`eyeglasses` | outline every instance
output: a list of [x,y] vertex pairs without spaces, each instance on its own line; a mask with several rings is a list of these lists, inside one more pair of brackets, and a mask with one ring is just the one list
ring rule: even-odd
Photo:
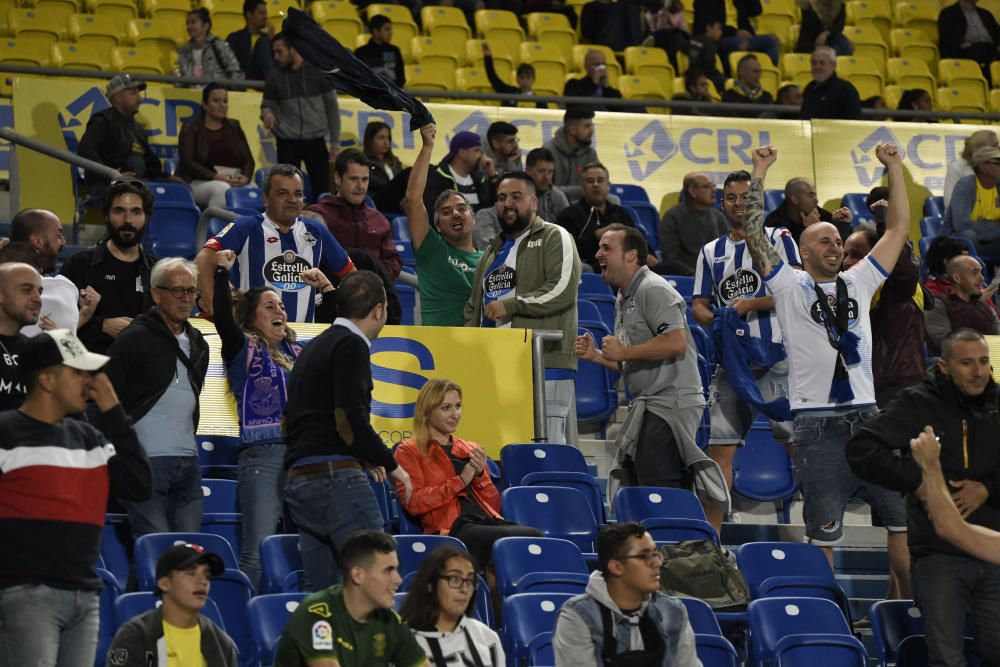
[[461,589],[464,585],[474,590],[477,584],[476,577],[474,576],[467,578],[465,578],[457,574],[451,574],[447,575],[443,575],[438,578],[445,580],[450,588],[455,589]]
[[155,289],[157,289],[168,292],[175,298],[181,299],[185,296],[192,297],[196,297],[200,295],[201,291],[199,288],[193,287],[189,288],[179,287],[171,287],[155,286]]
[[646,565],[653,566],[662,564],[664,560],[664,556],[658,551],[648,551],[636,554],[628,555],[615,559],[617,560],[640,559],[644,561]]
[[144,190],[146,189],[146,185],[143,181],[139,180],[131,179],[119,179],[111,182],[110,184],[111,186],[122,185],[129,185],[136,188]]

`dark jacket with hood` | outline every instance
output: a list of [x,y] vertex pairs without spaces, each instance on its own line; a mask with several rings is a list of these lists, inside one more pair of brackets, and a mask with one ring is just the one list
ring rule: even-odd
[[914,493],[922,482],[922,472],[910,453],[909,442],[926,426],[931,426],[941,443],[941,465],[946,480],[975,480],[984,484],[990,495],[985,503],[967,518],[970,523],[1000,531],[1000,446],[1000,392],[991,377],[983,394],[969,398],[960,392],[949,376],[934,368],[927,375],[923,383],[906,389],[878,416],[865,424],[847,445],[846,452],[849,463],[855,474],[862,479],[889,489],[906,493],[908,539],[911,556],[914,560],[936,553],[964,555],[961,550],[937,536],[926,511]]
[[[425,207],[433,219],[435,210],[434,205],[438,196],[447,189],[460,190],[447,163],[443,161],[437,165],[431,165],[428,176],[424,196]],[[478,204],[472,207],[476,211],[492,206],[495,201],[495,187],[487,176],[481,170],[477,169],[470,174],[479,200]]]
[[557,130],[552,139],[543,146],[551,151],[554,158],[554,168],[553,185],[561,187],[579,187],[581,183],[582,168],[587,164],[599,162],[597,153],[592,144],[588,145],[577,145],[574,149],[569,146],[565,126]]
[[[167,667],[167,649],[164,636],[162,608],[156,608],[138,616],[125,623],[117,632],[108,651],[108,664],[117,667]],[[222,629],[209,619],[201,615],[198,619],[200,628],[201,644],[201,652],[207,665],[214,667],[236,667],[239,661],[234,642]]]
[[170,332],[155,306],[140,316],[121,332],[108,351],[111,358],[107,366],[107,373],[123,406],[133,421],[138,422],[159,400],[175,377],[178,357],[187,369],[187,376],[195,396],[195,410],[192,416],[193,429],[197,430],[200,414],[200,395],[209,365],[209,350],[204,336],[187,321],[183,327],[190,341],[191,357],[184,357],[174,334]]

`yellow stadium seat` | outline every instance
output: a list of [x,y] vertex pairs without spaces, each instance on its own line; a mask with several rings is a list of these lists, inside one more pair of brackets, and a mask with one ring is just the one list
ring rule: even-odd
[[[455,70],[455,79],[456,89],[464,92],[493,93],[495,92],[489,81],[485,71],[476,67],[464,67]],[[485,100],[477,99],[462,101],[462,103],[473,105],[500,106],[499,100]]]
[[338,41],[348,48],[356,42],[358,35],[362,34],[360,24],[338,19],[332,19],[321,24],[323,30],[333,36]]
[[491,51],[494,69],[501,80],[508,82],[513,81],[515,68],[513,55],[506,52],[506,45],[501,42],[492,42],[488,40],[474,39],[466,42],[465,61],[469,66],[484,69],[484,58],[482,50],[482,45],[485,40]]
[[104,71],[109,69],[110,63],[108,51],[102,50],[90,45],[77,44],[62,42],[58,42],[50,46],[50,57],[52,66],[64,69],[70,69]]
[[892,109],[897,109],[905,88],[895,84],[886,84],[883,97],[885,101],[887,108]]
[[36,41],[21,42],[18,38],[9,38],[0,40],[0,62],[7,64],[37,67],[44,67],[49,65],[51,56],[50,45],[46,45]]
[[785,16],[789,19],[791,23],[800,23],[801,19],[801,12],[795,0],[762,0],[761,4],[762,8],[762,15],[776,15]]
[[968,90],[970,94],[977,95],[985,101],[988,87],[987,83],[978,64],[974,60],[960,59],[941,59],[938,64],[938,80],[942,86]]
[[119,45],[121,33],[116,30],[116,25],[114,21],[103,16],[77,13],[69,16],[67,20],[68,32],[69,37],[77,44],[92,46],[106,50]]
[[869,25],[878,29],[884,40],[888,39],[890,31],[893,27],[892,18],[892,11],[887,0],[851,0],[846,3],[846,20],[848,24],[856,26]]
[[615,54],[609,47],[603,45],[591,44],[578,44],[573,47],[573,60],[570,64],[574,72],[581,72],[585,71],[584,63],[587,54],[592,50],[597,50],[602,52],[605,56],[609,81],[613,86],[622,74],[622,71]]
[[626,69],[629,75],[652,78],[659,83],[661,89],[670,95],[672,90],[672,83],[676,73],[673,69],[664,50],[654,47],[636,47],[626,47],[624,54]]
[[[986,100],[980,100],[972,99],[961,90],[949,87],[942,87],[937,89],[936,106],[942,111],[948,111],[978,113],[985,113],[987,110]],[[981,121],[969,120],[959,120],[964,124],[981,124]]]
[[883,96],[884,78],[870,59],[851,56],[838,56],[837,61],[837,72],[839,77],[849,80],[857,89],[862,100],[875,96]]
[[412,51],[414,60],[421,65],[426,66],[432,63],[437,63],[454,68],[461,66],[465,54],[457,50],[463,47],[452,40],[427,36],[419,36],[412,39]]
[[455,68],[438,62],[427,65],[405,65],[407,88],[423,90],[435,90],[446,91],[455,89],[454,78]]
[[790,23],[788,17],[781,15],[762,14],[754,19],[754,26],[757,34],[772,34],[778,39],[782,52],[786,52],[794,49],[795,43],[789,43],[788,36],[789,29],[796,24]]
[[519,53],[520,44],[525,41],[525,36],[517,17],[513,12],[502,10],[476,10],[475,15],[476,34],[480,38],[487,38],[491,44],[495,42],[503,42],[506,46],[507,52],[514,55]]
[[895,5],[895,14],[898,27],[909,29],[922,29],[933,44],[938,45],[938,36],[937,18],[941,8],[926,0],[920,0],[911,2],[900,2]]
[[931,92],[937,88],[937,83],[935,78],[924,61],[918,59],[914,60],[902,58],[890,58],[888,64],[888,81],[905,89],[919,88]]
[[890,55],[888,46],[880,31],[871,25],[862,25],[858,26],[845,26],[843,33],[854,45],[853,56],[866,57],[872,60],[884,77],[887,72],[887,61]]
[[161,60],[161,54],[155,46],[144,45],[132,47],[116,47],[111,49],[111,69],[119,71],[127,71],[132,74],[167,74],[169,70]]
[[66,36],[66,21],[70,15],[79,12],[81,8],[75,0],[39,0],[32,5],[35,11],[45,16],[48,20],[60,22],[61,26],[62,34]]
[[213,16],[218,12],[233,13],[242,16],[242,10],[243,0],[195,0],[195,5],[209,9]]
[[459,8],[446,6],[430,6],[421,8],[421,16],[424,33],[435,38],[455,41],[461,44],[471,38],[471,31],[465,18],[465,14]]
[[308,13],[319,23],[335,18],[353,21],[361,25],[361,19],[358,14],[356,9],[351,3],[346,0],[328,0],[321,2],[313,2],[308,5]]
[[992,113],[1000,113],[1000,90],[990,90],[990,109]]
[[[192,7],[190,0],[141,0],[140,5],[142,11],[142,15],[148,18],[164,19],[168,20],[179,21],[182,26],[185,23],[187,14],[191,11]],[[214,29],[214,15],[213,17],[213,31]]]
[[65,18],[52,20],[48,17],[30,8],[15,8],[8,10],[7,17],[9,34],[17,39],[19,45],[29,44],[33,43],[42,45],[46,51],[50,45],[60,40],[66,27]]
[[240,14],[235,14],[228,12],[218,12],[212,14],[212,32],[224,39],[230,34],[243,29],[245,25],[245,18]]
[[785,42],[788,46],[784,52],[793,52],[798,43],[801,30],[800,31],[801,26],[798,24],[788,27]]
[[563,52],[564,59],[568,62],[572,59],[572,48],[577,42],[576,32],[571,26],[566,16],[562,14],[545,12],[533,12],[526,16],[529,37],[536,41],[548,42],[557,45]]
[[540,70],[536,70],[536,77],[533,89],[534,93],[538,95],[561,96],[564,91],[566,81],[569,75],[560,77],[557,71],[544,68]]
[[151,44],[170,51],[174,50],[188,39],[183,25],[178,25],[172,22],[162,22],[157,20],[143,19],[133,19],[125,26],[129,45],[144,45]]
[[[391,42],[405,52],[409,51],[412,39],[420,34],[417,26],[408,8],[404,6],[376,3],[368,6],[366,15],[368,20],[377,15],[383,15],[391,20],[393,27],[393,34]],[[355,10],[347,0],[342,0],[339,4],[347,5],[350,10]],[[308,6],[311,8],[317,3],[313,3]]]
[[559,48],[551,44],[536,42],[523,42],[520,48],[520,62],[532,64],[536,72],[536,80],[544,78],[565,81],[568,70],[567,65]]
[[1000,22],[1000,0],[979,0],[977,6],[988,11]]
[[631,75],[625,75],[619,81],[619,85],[623,97],[627,99],[660,100],[669,100],[672,95],[672,88],[665,89],[656,81],[650,78],[646,77]]
[[893,29],[891,41],[893,52],[896,56],[913,60],[918,59],[923,60],[928,66],[932,73],[936,73],[939,54],[937,46],[925,37],[923,30]]
[[782,56],[782,68],[783,80],[787,80],[795,83],[802,87],[806,85],[812,78],[810,59],[810,54],[798,53],[789,53]]
[[130,20],[138,17],[138,11],[136,3],[132,0],[86,0],[90,12],[96,14],[109,17],[117,23],[121,28],[121,33],[124,33],[126,24]]

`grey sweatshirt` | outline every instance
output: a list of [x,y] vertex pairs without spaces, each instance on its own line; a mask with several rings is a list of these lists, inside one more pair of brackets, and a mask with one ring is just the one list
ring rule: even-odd
[[278,139],[303,140],[325,137],[331,146],[338,146],[340,139],[340,125],[339,108],[335,89],[324,74],[308,63],[303,62],[302,67],[297,70],[275,67],[267,74],[261,107],[261,118],[269,111],[279,119],[272,131]]

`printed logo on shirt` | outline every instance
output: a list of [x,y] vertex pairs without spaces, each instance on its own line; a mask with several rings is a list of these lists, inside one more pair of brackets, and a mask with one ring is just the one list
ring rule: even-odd
[[315,650],[333,650],[333,635],[331,625],[326,621],[318,621],[312,625],[312,648]]
[[230,221],[217,235],[216,233],[215,238],[221,238],[233,228],[234,224]]
[[308,612],[313,614],[318,615],[324,618],[330,618],[332,614],[327,603],[324,602],[311,605],[307,609]]
[[719,286],[719,290],[721,299],[724,303],[728,304],[732,299],[754,295],[758,292],[762,284],[759,274],[751,269],[739,268],[733,273],[725,277],[721,282]]
[[[848,316],[849,326],[854,324],[858,317],[858,302],[852,298],[848,298]],[[821,307],[818,300],[812,304],[809,310],[811,318],[818,324],[823,324],[823,317]],[[832,313],[836,315],[837,308],[836,301],[836,296],[832,294],[827,294],[827,302]]]
[[117,648],[110,651],[108,655],[108,661],[110,665],[119,666],[125,666],[128,662],[128,653],[127,649],[121,648]]
[[626,308],[626,312],[630,314],[634,312],[637,307],[637,303],[634,297],[630,299],[630,300]]
[[269,244],[273,244],[279,242],[279,238],[275,236],[270,236],[265,238],[265,242]]
[[542,247],[543,239],[535,239],[537,240],[527,241],[526,248]]
[[466,262],[454,257],[449,256],[447,260],[449,263],[460,270],[465,273],[474,273],[477,267],[471,266]]
[[296,291],[304,289],[307,285],[301,278],[301,273],[313,267],[308,261],[291,250],[287,250],[280,255],[274,257],[263,265],[262,274],[265,281],[282,291]]
[[303,240],[310,246],[315,246],[317,242],[317,238],[308,230],[303,233]]
[[386,653],[387,642],[385,633],[376,633],[373,639],[373,643],[374,655],[377,657],[384,657]]
[[659,335],[667,333],[670,328],[670,323],[660,323],[656,329],[656,334]]
[[516,272],[509,266],[505,265],[501,265],[486,276],[484,282],[484,295],[489,298],[496,298],[514,289],[516,282]]

